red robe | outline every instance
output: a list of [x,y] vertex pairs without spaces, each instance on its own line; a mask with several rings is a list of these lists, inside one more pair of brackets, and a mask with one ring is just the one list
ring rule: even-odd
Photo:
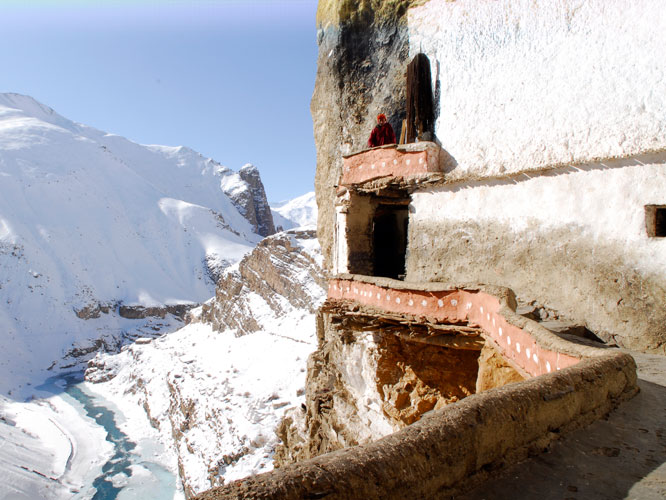
[[368,147],[375,147],[384,145],[389,144],[393,144],[397,142],[395,134],[391,125],[388,122],[382,125],[377,125],[372,131],[368,143]]

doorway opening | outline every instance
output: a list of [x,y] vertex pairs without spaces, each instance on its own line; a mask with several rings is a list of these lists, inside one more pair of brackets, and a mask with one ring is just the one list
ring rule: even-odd
[[386,204],[378,204],[373,219],[373,260],[374,276],[386,277],[396,279],[404,279],[406,258],[408,229],[408,205]]

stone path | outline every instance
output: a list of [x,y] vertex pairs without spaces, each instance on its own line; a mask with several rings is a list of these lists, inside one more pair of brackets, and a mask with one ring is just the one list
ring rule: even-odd
[[640,392],[635,398],[623,404],[606,419],[567,435],[560,441],[552,445],[549,451],[507,469],[494,479],[484,483],[464,496],[457,496],[455,500],[501,500],[528,499],[551,500],[614,500],[618,499],[653,500],[666,500],[666,356],[651,355],[629,352],[637,361]]

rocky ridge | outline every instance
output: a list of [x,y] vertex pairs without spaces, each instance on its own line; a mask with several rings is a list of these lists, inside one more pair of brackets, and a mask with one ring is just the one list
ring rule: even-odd
[[266,238],[248,255],[237,265],[224,274],[218,283],[215,298],[203,305],[200,320],[211,324],[216,331],[234,329],[237,336],[252,333],[261,329],[260,320],[255,316],[254,303],[249,296],[256,294],[264,300],[276,316],[283,315],[288,308],[298,308],[314,315],[320,295],[326,284],[321,268],[319,257],[300,250],[302,244],[317,245],[315,230],[290,230]]

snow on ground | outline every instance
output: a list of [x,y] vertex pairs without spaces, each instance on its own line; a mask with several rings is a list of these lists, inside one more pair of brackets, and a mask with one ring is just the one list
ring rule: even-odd
[[[187,486],[197,491],[210,487],[209,474],[231,479],[270,468],[276,439],[274,429],[286,409],[302,403],[307,355],[315,348],[315,316],[281,301],[284,313],[277,318],[264,298],[251,293],[246,298],[264,329],[252,335],[237,338],[234,331],[214,332],[209,326],[195,323],[173,333],[181,323],[174,316],[127,319],[117,315],[120,304],[147,307],[201,303],[214,295],[214,275],[235,264],[261,240],[223,191],[234,191],[237,174],[187,148],[142,145],[70,121],[27,96],[0,93],[0,339],[4,347],[0,356],[0,498],[91,498],[93,481],[114,452],[94,414],[87,417],[83,405],[63,390],[47,393],[38,386],[65,369],[80,369],[80,360],[98,349],[112,351],[134,338],[118,355],[100,355],[116,378],[102,384],[81,383],[82,391],[95,395],[115,416],[118,425],[146,460],[131,465],[131,473],[121,471],[109,479],[115,485],[124,487],[119,498],[132,497],[166,468],[177,476],[179,464],[185,472]],[[295,226],[313,222],[312,194],[282,210]],[[299,243],[320,262],[316,240]],[[310,294],[318,293],[317,286],[304,284]],[[156,439],[163,441],[165,450],[153,447]],[[83,358],[72,357],[73,347]]]
[[314,191],[288,201],[271,204],[271,209],[276,227],[281,226],[283,230],[299,227],[317,226],[317,206]]
[[[130,319],[119,316],[119,306],[162,307],[168,305],[202,303],[215,293],[215,277],[250,251],[261,239],[223,191],[241,181],[234,172],[186,147],[147,146],[70,121],[29,97],[16,94],[0,94],[0,341],[3,347],[0,356],[0,498],[91,498],[92,481],[111,452],[103,431],[67,393],[45,394],[35,387],[64,370],[81,369],[81,362],[98,349],[114,350],[130,339],[176,330],[183,323],[173,316]],[[142,409],[132,413],[128,407],[128,417],[119,424],[135,430],[137,447],[150,449],[151,431]],[[162,465],[177,475],[174,450],[154,459],[158,470]],[[138,487],[135,480],[120,473],[111,480],[115,483],[127,483],[126,493]],[[138,477],[149,472],[136,463],[132,469]]]
[[[94,385],[94,390],[115,403],[125,415],[134,414],[127,422],[124,431],[135,439],[141,435],[146,416],[135,415],[138,409],[147,408],[154,424],[158,425],[162,441],[178,451],[188,485],[198,492],[210,488],[209,474],[218,474],[229,480],[272,469],[272,453],[277,442],[275,429],[285,410],[304,403],[305,368],[308,355],[316,348],[314,315],[295,310],[283,317],[272,319],[273,325],[258,333],[236,337],[233,331],[214,332],[210,325],[196,323],[146,344],[135,344],[117,355],[103,355],[107,366],[111,366],[116,375],[111,381]],[[268,323],[270,311],[260,297],[255,296],[252,303],[265,314]]]
[[22,403],[17,403],[0,396],[0,498],[25,499],[47,498],[52,499],[71,499],[78,493],[85,494],[93,479],[100,474],[102,465],[111,457],[112,445],[105,440],[105,432],[75,410],[76,403],[64,395]]
[[[90,381],[104,381],[94,385],[92,389],[116,404],[125,415],[131,415],[122,429],[134,439],[139,439],[145,429],[146,416],[158,430],[165,447],[176,450],[186,489],[197,492],[203,491],[223,480],[228,481],[271,469],[273,452],[277,443],[275,429],[287,409],[303,404],[307,357],[317,347],[315,315],[292,304],[286,297],[261,288],[263,296],[248,287],[235,299],[244,301],[244,310],[251,310],[251,319],[259,325],[259,331],[240,337],[234,328],[215,332],[210,325],[197,322],[154,340],[143,340],[125,348],[118,354],[98,354],[85,376]],[[288,262],[290,256],[284,255],[279,263],[284,269],[284,279],[299,287],[312,301],[314,309],[325,299],[325,290],[314,282],[310,269],[302,269]],[[294,252],[304,252],[321,263],[321,252],[316,239],[301,239],[292,234],[291,243]],[[226,273],[235,272],[236,265]]]

